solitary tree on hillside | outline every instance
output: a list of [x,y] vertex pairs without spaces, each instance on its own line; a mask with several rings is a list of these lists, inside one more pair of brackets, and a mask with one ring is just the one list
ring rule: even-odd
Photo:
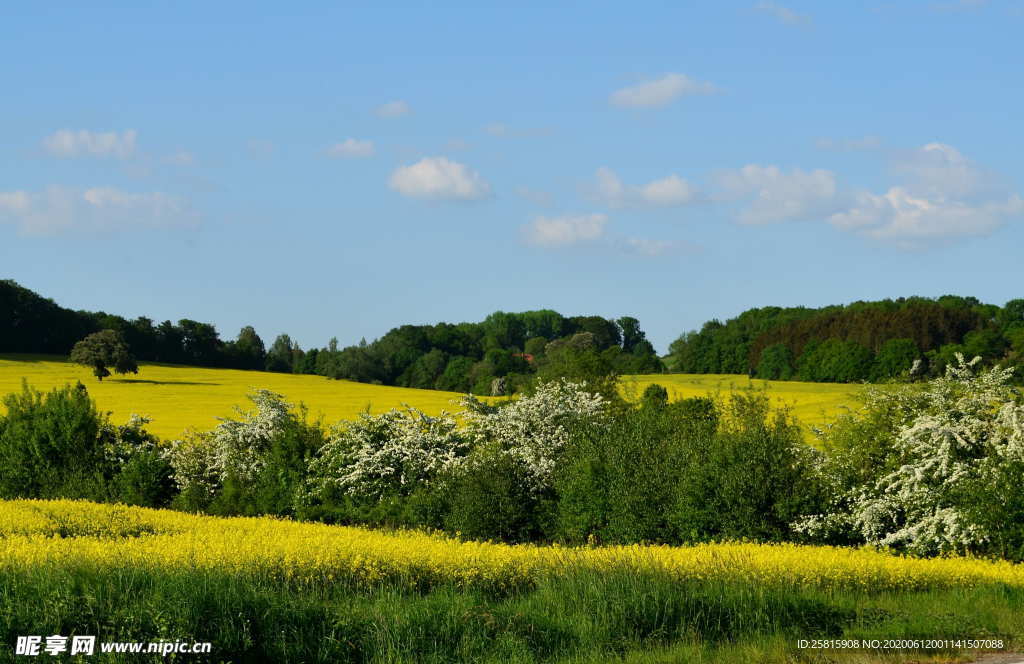
[[71,361],[81,365],[91,367],[95,376],[101,381],[105,377],[110,375],[111,367],[117,374],[138,373],[138,366],[122,336],[118,331],[106,329],[89,335],[74,345],[70,357]]

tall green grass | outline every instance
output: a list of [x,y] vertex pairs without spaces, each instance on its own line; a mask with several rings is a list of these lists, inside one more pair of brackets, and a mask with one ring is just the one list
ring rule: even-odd
[[[798,638],[1002,638],[1012,645],[1024,634],[1024,591],[995,586],[904,594],[818,591],[790,586],[753,586],[735,582],[679,582],[656,574],[623,569],[607,575],[580,570],[544,579],[532,590],[500,595],[467,591],[445,586],[419,593],[394,585],[359,593],[339,586],[316,588],[293,586],[248,573],[171,572],[133,567],[57,567],[42,562],[26,572],[0,574],[0,637],[8,647],[0,651],[0,661],[14,661],[12,646],[17,635],[96,635],[99,640],[181,640],[213,642],[214,650],[205,662],[371,662],[725,662],[846,661],[841,654],[800,651],[795,646]],[[956,653],[903,652],[887,658],[893,661],[924,661],[939,654],[951,659]],[[108,655],[112,662],[174,661],[154,655]],[[199,661],[193,656],[179,656],[182,661]]]

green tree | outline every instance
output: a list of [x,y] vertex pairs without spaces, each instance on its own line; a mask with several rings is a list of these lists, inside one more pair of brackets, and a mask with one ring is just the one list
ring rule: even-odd
[[293,343],[288,334],[280,334],[275,340],[266,355],[266,362],[265,366],[267,371],[289,373],[293,371]]
[[667,389],[663,386],[655,383],[649,385],[644,391],[641,398],[641,404],[646,408],[660,408],[668,404],[669,396]]
[[265,364],[266,350],[263,342],[252,326],[242,328],[234,344],[234,352],[236,356],[236,360],[240,368],[251,369],[263,369]]
[[474,387],[469,376],[475,362],[472,358],[464,356],[456,356],[450,358],[443,372],[436,382],[435,387],[441,390],[461,392],[468,392]]
[[103,330],[89,335],[77,343],[73,348],[70,357],[72,362],[92,368],[94,374],[101,382],[104,377],[111,375],[112,368],[117,374],[138,373],[138,368],[135,359],[120,333],[113,330]]
[[524,353],[533,357],[534,361],[543,356],[548,340],[544,337],[532,337],[526,341],[524,347]]
[[871,380],[877,380],[895,377],[910,369],[915,359],[919,359],[921,355],[917,346],[911,339],[891,339],[884,344],[879,351],[872,369]]
[[182,344],[185,362],[195,366],[213,366],[218,365],[223,356],[222,351],[223,343],[219,338],[217,331],[213,325],[183,318],[177,323],[183,335]]
[[793,375],[794,358],[791,350],[785,344],[779,343],[768,347],[762,352],[760,361],[757,367],[757,376],[762,379],[773,380],[789,380]]
[[640,342],[645,340],[645,334],[641,329],[638,319],[627,316],[619,318],[616,322],[621,330],[622,346],[623,350],[627,353],[633,353],[635,349]]
[[424,389],[433,389],[437,381],[445,371],[449,359],[446,353],[436,348],[419,357],[399,379],[399,384],[403,386]]

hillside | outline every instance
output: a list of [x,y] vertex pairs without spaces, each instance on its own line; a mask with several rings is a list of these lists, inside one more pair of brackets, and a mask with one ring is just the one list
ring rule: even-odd
[[307,405],[311,417],[323,416],[327,423],[353,418],[368,409],[375,414],[407,403],[431,414],[458,408],[453,402],[460,397],[460,393],[372,385],[315,376],[144,363],[140,364],[140,374],[126,378],[113,377],[98,383],[88,369],[53,356],[0,355],[0,394],[20,391],[22,377],[33,387],[42,391],[78,381],[85,384],[101,409],[112,411],[115,423],[124,422],[132,412],[153,418],[148,430],[163,438],[177,437],[188,427],[203,430],[214,428],[217,417],[231,415],[235,406],[249,406],[245,395],[253,389],[268,389],[282,394],[295,403],[301,402]]
[[[126,378],[116,377],[97,382],[87,368],[75,365],[57,356],[0,354],[0,395],[20,390],[23,377],[33,387],[43,391],[78,381],[85,384],[101,409],[112,411],[115,422],[121,423],[132,413],[144,414],[154,421],[146,428],[163,438],[178,437],[187,426],[203,431],[216,425],[215,417],[231,415],[235,406],[248,406],[246,394],[257,387],[282,393],[289,401],[306,404],[312,417],[323,416],[327,423],[353,418],[368,409],[375,414],[407,403],[430,414],[458,409],[457,401],[463,393],[365,384],[351,381],[326,379],[318,376],[142,363],[139,375]],[[636,398],[648,384],[655,382],[667,387],[672,400],[750,387],[767,389],[776,404],[791,406],[795,415],[806,425],[821,425],[852,400],[856,389],[846,385],[825,385],[794,382],[750,381],[745,376],[662,375],[624,376],[620,387],[628,398]]]
[[517,390],[562,354],[584,351],[598,356],[598,361],[620,374],[660,372],[664,367],[637,319],[627,315],[615,319],[592,315],[566,316],[549,309],[521,312],[493,312],[482,321],[425,325],[398,325],[376,340],[342,347],[334,336],[325,347],[303,349],[287,334],[279,334],[268,347],[252,326],[243,326],[235,340],[224,340],[214,325],[189,319],[158,323],[144,316],[130,320],[112,313],[69,310],[11,280],[0,280],[0,353],[28,353],[68,355],[75,343],[89,334],[110,328],[122,337],[137,360],[205,367],[274,371],[281,373],[310,374],[367,383],[483,394],[507,394]]

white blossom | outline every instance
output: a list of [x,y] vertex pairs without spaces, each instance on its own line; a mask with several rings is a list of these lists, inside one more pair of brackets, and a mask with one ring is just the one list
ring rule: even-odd
[[462,414],[467,434],[475,445],[495,444],[506,453],[518,458],[528,470],[534,488],[538,490],[551,486],[554,468],[561,452],[570,440],[572,423],[584,420],[603,420],[606,403],[602,396],[587,392],[584,385],[562,380],[541,384],[534,393],[496,407],[489,407],[469,396],[464,400],[465,410]]
[[180,489],[195,485],[212,495],[230,474],[242,481],[252,480],[265,464],[264,456],[274,436],[283,429],[290,416],[291,404],[285,402],[282,395],[266,390],[255,390],[248,398],[257,406],[255,411],[245,411],[235,408],[239,419],[219,418],[221,422],[214,430],[206,433],[191,432],[182,440],[172,441],[169,456],[176,483]]
[[897,427],[892,441],[893,453],[901,461],[898,467],[868,485],[851,490],[842,500],[850,506],[848,512],[802,519],[795,527],[804,533],[823,533],[843,523],[857,530],[870,544],[905,548],[913,553],[930,554],[956,550],[963,551],[987,541],[988,535],[980,524],[972,523],[963,511],[962,498],[989,473],[997,472],[1001,463],[1024,460],[1024,408],[1016,391],[1008,385],[1013,369],[999,367],[975,373],[980,357],[968,362],[958,353],[957,364],[948,366],[945,376],[928,382],[922,390],[869,391],[865,410],[886,409],[896,414]]
[[363,414],[356,420],[335,426],[317,458],[310,463],[312,492],[316,494],[333,487],[346,493],[378,499],[392,492],[406,494],[421,484],[428,484],[439,475],[460,462],[469,450],[469,442],[459,430],[457,420],[445,412],[433,418],[407,405],[403,410],[394,410],[378,415]]

